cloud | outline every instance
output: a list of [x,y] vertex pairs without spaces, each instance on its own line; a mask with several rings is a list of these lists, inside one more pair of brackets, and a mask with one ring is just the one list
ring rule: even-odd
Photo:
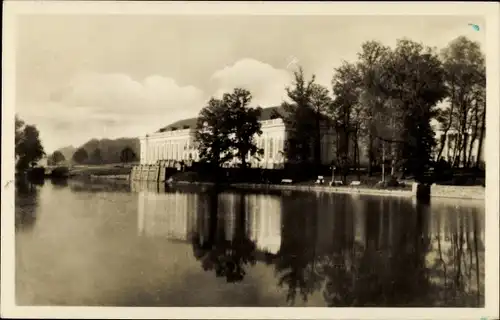
[[173,79],[156,75],[150,76],[140,82],[124,74],[88,73],[79,73],[65,87],[52,91],[49,101],[23,104],[17,108],[21,117],[30,123],[37,124],[44,143],[49,151],[67,144],[78,145],[92,138],[110,138],[139,136],[158,129],[167,124],[182,118],[195,116],[202,107],[205,100],[205,95],[203,91],[193,86],[181,86]]
[[175,109],[199,109],[204,97],[203,91],[193,86],[181,86],[173,79],[156,75],[150,76],[140,82],[125,74],[81,73],[74,77],[68,86],[53,93],[52,99],[63,104],[91,109],[95,112],[113,112],[121,114],[134,114],[155,113]]
[[286,97],[285,87],[292,83],[293,66],[288,70],[275,68],[269,64],[252,59],[242,59],[232,65],[215,71],[209,80],[213,86],[213,91],[204,91],[192,85],[180,85],[174,79],[158,75],[151,75],[140,81],[128,75],[119,73],[78,73],[64,87],[53,90],[49,96],[49,101],[22,103],[18,109],[20,116],[27,121],[38,125],[45,145],[49,151],[64,145],[78,145],[92,138],[137,137],[156,130],[174,121],[185,118],[196,116],[210,96],[220,96],[225,92],[230,92],[237,87],[243,87],[250,91],[253,97],[253,105],[268,106],[279,105]]
[[253,59],[246,58],[238,61],[232,65],[217,71],[212,75],[211,79],[214,83],[217,89],[214,96],[220,96],[222,93],[231,91],[237,87],[245,88],[251,92],[253,97],[252,101],[254,105],[269,106],[279,105],[286,96],[285,88],[292,83],[292,70],[277,69],[270,65]]

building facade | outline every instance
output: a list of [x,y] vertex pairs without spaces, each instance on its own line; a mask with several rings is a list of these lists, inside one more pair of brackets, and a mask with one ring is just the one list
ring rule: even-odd
[[[179,121],[167,126],[152,134],[140,138],[140,165],[154,165],[160,160],[187,161],[200,161],[195,139],[197,118],[192,118]],[[284,150],[287,133],[284,121],[280,118],[272,116],[281,112],[279,107],[264,108],[260,119],[262,134],[254,137],[257,146],[265,152],[259,159],[247,159],[249,164],[253,167],[268,168],[280,168],[286,161],[284,154]],[[330,164],[335,157],[335,133],[333,129],[324,129],[321,136],[321,159],[323,164]],[[441,156],[446,161],[452,162],[456,156],[458,136],[456,132],[449,130],[446,135],[445,144]],[[467,150],[467,157],[471,164],[476,164],[477,152],[479,146],[479,139],[475,138],[471,148]],[[437,147],[434,155],[436,159],[440,148],[440,143],[443,132],[437,131],[436,135]],[[367,161],[366,156],[361,149],[361,162]],[[456,165],[463,166],[463,158]],[[236,159],[227,165],[235,165]],[[485,143],[483,141],[483,152]],[[311,158],[313,153],[311,149]]]
[[[196,118],[179,121],[168,126],[155,133],[140,138],[140,163],[144,165],[156,164],[158,160],[193,161],[200,161],[195,141],[196,123]],[[258,147],[263,149],[264,153],[259,160],[255,159],[248,159],[251,167],[272,168],[277,168],[285,163],[284,150],[287,135],[284,121],[278,117],[273,117],[274,112],[279,112],[279,107],[264,108],[260,119],[262,134],[255,136],[255,142]],[[332,130],[324,130],[322,137],[322,163],[329,164],[333,159],[332,145],[334,141],[334,135]],[[228,165],[236,164],[235,160]]]

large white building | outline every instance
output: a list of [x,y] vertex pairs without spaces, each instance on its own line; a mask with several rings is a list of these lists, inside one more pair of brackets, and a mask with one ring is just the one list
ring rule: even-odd
[[[189,160],[198,161],[199,157],[195,142],[195,134],[197,119],[193,118],[182,120],[169,125],[152,134],[140,138],[140,163],[144,165],[147,164],[155,164],[159,160],[166,160],[185,161]],[[254,167],[269,168],[276,168],[281,166],[286,160],[283,155],[284,146],[286,138],[286,131],[284,121],[276,115],[284,111],[279,107],[272,107],[268,108],[264,108],[260,118],[262,134],[254,137],[258,147],[263,149],[264,153],[260,160],[250,159],[249,163]],[[334,156],[332,147],[334,140],[334,135],[332,130],[325,131],[322,137],[322,162],[327,165],[332,161]]]
[[[140,138],[140,164],[144,165],[149,164],[155,164],[160,160],[189,161],[187,160],[199,161],[198,151],[195,142],[195,136],[197,117],[178,121],[167,126],[154,133]],[[268,108],[264,108],[260,118],[262,135],[254,137],[258,147],[263,149],[264,153],[260,160],[248,159],[252,167],[271,168],[278,168],[282,166],[286,160],[283,153],[287,135],[284,121],[278,115],[283,115],[283,110],[279,107],[272,107]],[[322,143],[321,154],[323,164],[330,164],[334,158],[335,132],[331,129],[324,129],[321,142]],[[445,147],[441,155],[446,161],[452,161],[457,139],[457,134],[451,130],[447,134],[447,138],[445,142]],[[479,143],[477,137],[471,150],[471,163],[475,163]],[[440,137],[444,133],[437,131],[436,136],[439,145]],[[360,150],[363,158],[364,151]]]

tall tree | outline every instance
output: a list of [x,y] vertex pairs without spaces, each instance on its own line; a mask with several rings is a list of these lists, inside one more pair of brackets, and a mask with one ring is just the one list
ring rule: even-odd
[[57,165],[57,164],[66,160],[63,154],[59,151],[54,151],[50,157],[50,160],[53,165]]
[[426,48],[422,44],[406,39],[398,41],[395,49],[388,59],[381,75],[383,92],[402,113],[401,122],[403,126],[401,138],[401,152],[404,162],[405,171],[414,175],[417,180],[421,180],[431,159],[431,152],[435,145],[434,132],[431,126],[431,120],[436,114],[436,104],[443,100],[447,93],[444,81],[445,76],[443,67],[436,53],[430,48]]
[[[437,119],[441,123],[441,128],[446,135],[451,128],[456,134],[455,151],[453,157],[453,165],[457,166],[461,164],[465,166],[469,165],[472,151],[472,146],[477,138],[481,146],[484,138],[484,118],[486,82],[485,67],[485,57],[481,50],[479,43],[470,40],[464,36],[460,36],[449,43],[447,47],[442,50],[441,57],[444,65],[446,84],[448,92],[448,103]],[[442,140],[437,157],[440,157],[444,148],[444,144],[445,140]],[[477,154],[480,156],[480,149]]]
[[101,164],[103,159],[102,160],[101,150],[100,148],[96,148],[92,153],[90,159],[92,163],[97,164]]
[[377,137],[377,128],[380,128],[379,117],[383,111],[384,100],[381,94],[379,82],[381,72],[385,61],[388,57],[390,53],[390,48],[376,41],[368,41],[362,44],[360,53],[358,53],[358,68],[360,73],[362,89],[360,100],[360,105],[363,117],[361,120],[363,121],[364,134],[366,134],[368,162],[368,174],[372,175],[372,168],[378,157],[377,150],[380,149],[380,141]]
[[73,161],[79,164],[81,164],[88,160],[88,155],[87,151],[83,148],[78,148],[73,155]]
[[230,94],[225,94],[223,97],[223,103],[229,112],[230,121],[229,126],[232,133],[230,136],[231,140],[231,148],[235,150],[235,157],[239,160],[241,168],[245,168],[249,165],[247,159],[254,157],[258,158],[258,156],[262,154],[262,149],[258,148],[254,139],[255,135],[262,135],[261,124],[259,118],[261,114],[261,108],[250,108],[248,105],[252,98],[251,94],[248,90],[237,88]]
[[197,121],[197,127],[195,137],[198,146],[199,156],[201,161],[208,163],[212,166],[216,174],[221,166],[231,160],[234,156],[231,149],[232,143],[230,135],[233,131],[231,125],[231,114],[221,99],[211,98],[208,103],[200,112]]
[[16,170],[21,172],[35,165],[45,154],[44,149],[41,143],[39,136],[39,132],[35,125],[24,125],[23,127],[24,122],[20,119],[16,119],[16,129],[15,144],[16,142],[15,151],[17,160],[16,165]]
[[332,103],[332,99],[329,95],[328,89],[317,83],[313,83],[311,87],[312,89],[310,101],[311,107],[314,113],[314,134],[313,151],[314,161],[316,166],[320,166],[322,163],[322,137],[324,136],[325,130],[331,125],[325,121],[327,112],[330,108]]
[[127,146],[121,151],[120,156],[120,161],[126,163],[134,161],[137,161],[137,157],[133,150],[129,147]]
[[305,163],[311,160],[312,149],[314,141],[315,135],[311,135],[311,132],[315,132],[316,116],[314,111],[311,107],[311,99],[314,89],[315,76],[313,75],[310,81],[305,80],[303,69],[299,68],[294,74],[295,79],[291,87],[286,88],[287,95],[292,102],[283,102],[282,106],[286,114],[284,121],[287,128],[287,141],[285,142],[284,151],[288,161],[296,163]]
[[[345,181],[349,168],[353,164],[354,160],[351,156],[351,150],[353,150],[351,143],[352,137],[357,134],[358,127],[357,110],[359,104],[361,85],[361,79],[359,70],[355,64],[349,63],[344,61],[340,67],[336,68],[332,81],[332,88],[334,99],[330,109],[330,113],[335,122],[337,138],[337,146],[336,151],[337,165],[340,166]],[[357,148],[356,144],[353,148]]]

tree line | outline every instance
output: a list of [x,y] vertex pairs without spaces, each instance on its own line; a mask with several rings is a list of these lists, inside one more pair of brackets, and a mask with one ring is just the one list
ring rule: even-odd
[[136,139],[121,138],[116,140],[104,139],[102,140],[92,139],[75,150],[66,150],[67,155],[65,156],[63,152],[65,148],[56,151],[50,155],[48,161],[50,165],[58,165],[69,162],[77,164],[91,164],[96,165],[114,163],[126,163],[138,161],[137,151],[133,150],[138,148],[138,140]]
[[[321,165],[321,145],[325,130],[334,133],[335,138],[331,146],[335,159],[333,164],[341,169],[346,176],[348,169],[359,169],[361,165],[361,154],[366,154],[368,171],[371,176],[375,168],[387,165],[392,175],[412,176],[417,179],[422,179],[428,169],[441,159],[446,145],[445,135],[453,133],[449,151],[450,167],[479,167],[482,162],[482,148],[485,136],[486,92],[485,57],[478,43],[461,36],[452,41],[441,51],[408,39],[399,39],[394,49],[376,41],[363,42],[356,61],[343,61],[341,65],[333,70],[330,90],[317,83],[314,75],[307,80],[301,67],[294,74],[294,82],[286,90],[289,101],[281,103],[285,114],[279,115],[285,122],[288,137],[284,147],[284,153],[289,162],[306,164]],[[261,109],[248,107],[251,101],[251,92],[237,87],[232,93],[227,93],[220,99],[212,98],[199,114],[196,137],[201,160],[208,162],[217,168],[235,159],[241,167],[247,167],[249,158],[258,158],[262,153],[252,136],[262,134],[259,120]],[[437,139],[432,123],[435,119],[444,135]],[[479,147],[474,151],[474,141],[479,141]]]
[[[78,164],[92,164],[96,165],[105,163],[103,158],[101,149],[99,148],[95,149],[89,154],[84,147],[79,147],[73,154],[71,158],[71,162]],[[138,159],[134,151],[130,147],[126,146],[121,150],[119,160],[123,163],[127,163],[139,160]],[[48,165],[58,165],[67,161],[64,155],[60,151],[56,151],[48,158]]]
[[[112,140],[106,139],[102,141],[98,141],[94,139],[88,142],[83,146],[79,148],[72,154],[71,158],[67,159],[59,149],[47,156],[47,165],[58,165],[67,164],[70,162],[80,164],[98,164],[109,163],[110,159],[116,162],[127,163],[137,161],[138,157],[133,147],[136,139],[122,139]],[[37,165],[39,161],[47,155],[42,144],[39,131],[35,125],[27,124],[17,115],[15,117],[15,166],[16,172],[23,172]],[[105,153],[96,145],[96,141],[101,143],[106,149]],[[93,151],[89,154],[85,148],[94,147]],[[114,155],[115,151],[119,155]]]

